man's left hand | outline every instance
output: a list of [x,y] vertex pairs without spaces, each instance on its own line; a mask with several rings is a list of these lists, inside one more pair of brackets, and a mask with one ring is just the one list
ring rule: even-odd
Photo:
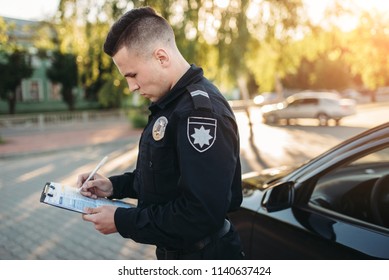
[[114,220],[114,215],[117,208],[118,207],[112,206],[100,206],[102,207],[90,208],[85,208],[86,214],[83,214],[83,220],[94,223],[95,227],[95,229],[99,231],[104,234],[109,234],[117,232],[116,226]]

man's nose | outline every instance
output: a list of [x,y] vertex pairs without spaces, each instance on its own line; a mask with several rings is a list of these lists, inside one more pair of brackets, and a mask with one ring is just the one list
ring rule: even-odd
[[139,89],[139,85],[137,83],[133,82],[128,82],[129,89],[131,92],[135,91]]

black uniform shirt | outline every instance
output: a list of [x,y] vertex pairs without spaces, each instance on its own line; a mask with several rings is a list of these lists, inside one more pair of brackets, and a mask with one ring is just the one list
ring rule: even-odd
[[156,245],[160,247],[175,249],[183,249],[217,231],[223,224],[227,212],[236,209],[242,201],[241,182],[241,170],[239,154],[239,139],[237,126],[232,110],[217,88],[204,77],[202,69],[193,65],[189,69],[167,95],[149,107],[151,114],[140,139],[138,159],[136,169],[131,173],[110,177],[114,187],[113,198],[133,197],[138,199],[138,207],[129,209],[118,208],[115,213],[115,224],[119,233],[126,238],[130,238],[137,242]]

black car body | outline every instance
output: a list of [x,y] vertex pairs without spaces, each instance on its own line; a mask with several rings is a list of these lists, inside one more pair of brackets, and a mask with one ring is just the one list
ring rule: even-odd
[[244,200],[240,209],[229,216],[239,233],[248,259],[389,259],[389,122],[364,132],[340,144],[296,169],[286,168],[278,168],[265,170],[257,174],[251,174],[243,179]]

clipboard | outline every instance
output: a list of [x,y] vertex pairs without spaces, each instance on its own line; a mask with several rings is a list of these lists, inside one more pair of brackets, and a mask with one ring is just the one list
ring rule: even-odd
[[95,199],[86,197],[79,193],[75,187],[64,185],[60,183],[54,182],[47,182],[44,186],[41,194],[40,201],[42,203],[53,206],[72,211],[85,214],[84,210],[86,207],[93,208],[105,205],[110,205],[120,207],[131,208],[136,206],[126,202],[119,200],[111,200],[104,198],[99,198]]

